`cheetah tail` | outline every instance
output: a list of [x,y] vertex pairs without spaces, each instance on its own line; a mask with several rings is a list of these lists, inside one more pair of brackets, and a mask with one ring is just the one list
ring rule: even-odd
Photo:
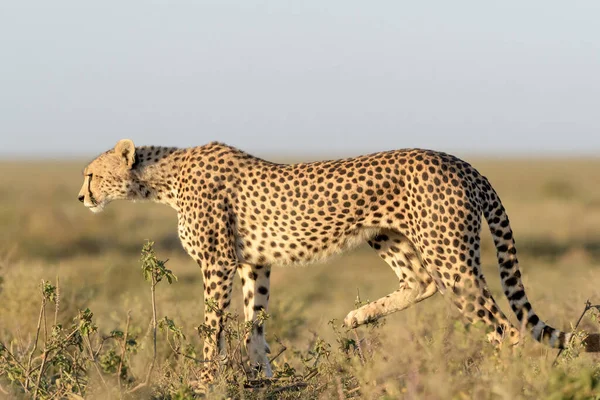
[[[555,348],[564,349],[570,342],[573,333],[563,332],[548,325],[537,316],[527,298],[519,269],[514,239],[507,214],[498,196],[487,181],[482,192],[488,194],[483,196],[484,206],[484,215],[489,226],[496,247],[501,281],[503,290],[509,301],[510,306],[525,329],[531,333],[535,340]],[[583,343],[587,352],[600,352],[600,334],[588,334]]]

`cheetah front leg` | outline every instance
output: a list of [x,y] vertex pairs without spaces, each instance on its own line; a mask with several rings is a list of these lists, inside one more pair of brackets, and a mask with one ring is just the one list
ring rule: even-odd
[[225,315],[230,305],[233,280],[235,273],[235,265],[232,261],[222,260],[213,267],[204,267],[205,271],[204,294],[205,303],[204,314],[204,323],[199,329],[204,337],[203,352],[203,356],[205,363],[200,374],[200,380],[197,384],[198,387],[204,389],[206,385],[213,382],[217,374],[219,367],[226,358],[226,350],[224,334]]
[[242,263],[238,267],[238,272],[242,282],[244,301],[244,313],[246,322],[252,322],[252,327],[246,338],[246,347],[251,366],[264,372],[266,377],[272,377],[272,370],[267,355],[270,351],[265,339],[264,326],[265,322],[261,318],[261,313],[268,311],[268,305],[270,285],[270,266],[254,265]]
[[183,246],[188,253],[198,264],[201,268],[203,276],[204,296],[204,322],[199,328],[200,334],[204,338],[203,349],[203,363],[199,375],[199,380],[190,382],[195,392],[206,393],[217,376],[221,366],[226,360],[226,350],[224,333],[227,311],[230,305],[232,288],[238,262],[235,250],[233,230],[228,217],[228,206],[216,206],[225,203],[221,200],[218,204],[207,203],[203,204],[204,209],[211,211],[210,218],[197,220],[188,214],[179,213],[179,236]]

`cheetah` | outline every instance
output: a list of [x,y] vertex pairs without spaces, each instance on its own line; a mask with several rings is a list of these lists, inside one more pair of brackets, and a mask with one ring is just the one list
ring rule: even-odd
[[[219,361],[226,357],[223,334],[224,314],[231,302],[235,272],[241,277],[245,321],[255,322],[260,313],[268,310],[271,266],[312,262],[345,251],[365,242],[391,267],[398,278],[398,290],[348,313],[343,323],[349,327],[355,327],[409,307],[439,292],[448,296],[468,322],[482,321],[489,329],[488,339],[497,345],[506,339],[512,344],[518,344],[520,333],[500,309],[489,290],[480,265],[480,233],[483,215],[493,235],[503,290],[519,322],[536,340],[555,348],[565,348],[572,334],[552,328],[538,317],[526,295],[521,278],[513,234],[503,205],[488,180],[469,164],[451,155],[430,150],[410,149],[387,151],[345,159],[293,164],[280,164],[260,159],[236,148],[217,142],[186,149],[153,146],[135,147],[131,140],[124,139],[92,161],[83,171],[84,179],[78,198],[91,212],[99,212],[113,200],[148,200],[169,205],[177,211],[179,237],[184,249],[199,265],[203,274],[205,299],[211,299],[204,311],[204,322],[215,332],[203,345],[204,360],[216,360],[203,365],[199,380],[208,385],[218,373]],[[245,342],[250,362],[268,377],[272,374],[263,324],[255,323]],[[584,342],[586,351],[600,351],[600,334],[589,334]]]

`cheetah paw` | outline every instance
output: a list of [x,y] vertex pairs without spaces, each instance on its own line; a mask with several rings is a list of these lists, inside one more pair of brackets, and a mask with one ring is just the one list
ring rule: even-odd
[[208,392],[208,388],[207,384],[199,380],[195,380],[190,382],[190,387],[195,395],[197,395],[200,397],[204,397],[206,396]]
[[344,324],[346,327],[354,329],[361,325],[371,323],[377,320],[383,316],[383,315],[374,312],[368,308],[363,307],[352,311],[348,314],[344,320]]
[[363,319],[357,314],[359,314],[359,310],[354,310],[350,312],[347,315],[344,320],[344,325],[349,328],[354,328],[358,327],[361,323],[359,323],[359,318]]

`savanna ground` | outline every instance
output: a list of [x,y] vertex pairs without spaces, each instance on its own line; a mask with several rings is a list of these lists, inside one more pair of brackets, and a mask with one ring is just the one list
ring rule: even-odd
[[[176,215],[172,209],[154,204],[114,202],[102,214],[93,215],[76,200],[84,162],[0,162],[0,332],[0,397],[77,398],[191,398],[187,384],[199,369],[201,354],[199,326],[203,320],[202,278],[198,266],[184,253],[176,236]],[[273,269],[269,315],[266,330],[278,379],[260,386],[247,379],[239,361],[239,338],[245,329],[232,315],[228,341],[238,359],[232,356],[233,374],[224,374],[208,398],[253,398],[482,399],[598,398],[600,391],[600,357],[570,349],[552,366],[557,352],[527,338],[520,348],[495,350],[485,340],[485,332],[478,326],[464,327],[457,310],[439,294],[403,312],[394,314],[375,326],[359,328],[356,332],[338,328],[348,311],[354,308],[358,293],[362,301],[374,300],[397,289],[397,281],[391,269],[365,246],[320,264]],[[587,299],[600,304],[600,159],[579,160],[486,160],[467,158],[492,182],[503,200],[513,225],[527,294],[539,316],[553,326],[568,330],[577,320]],[[145,380],[153,359],[151,284],[143,278],[139,252],[147,239],[155,241],[156,255],[179,279],[171,284],[160,282],[156,287],[157,320],[170,319],[157,332],[157,353],[154,368]],[[493,293],[505,312],[515,321],[500,288],[492,240],[484,226],[482,263]],[[600,328],[590,311],[579,327],[598,333]],[[232,313],[242,314],[239,282],[236,277]]]

